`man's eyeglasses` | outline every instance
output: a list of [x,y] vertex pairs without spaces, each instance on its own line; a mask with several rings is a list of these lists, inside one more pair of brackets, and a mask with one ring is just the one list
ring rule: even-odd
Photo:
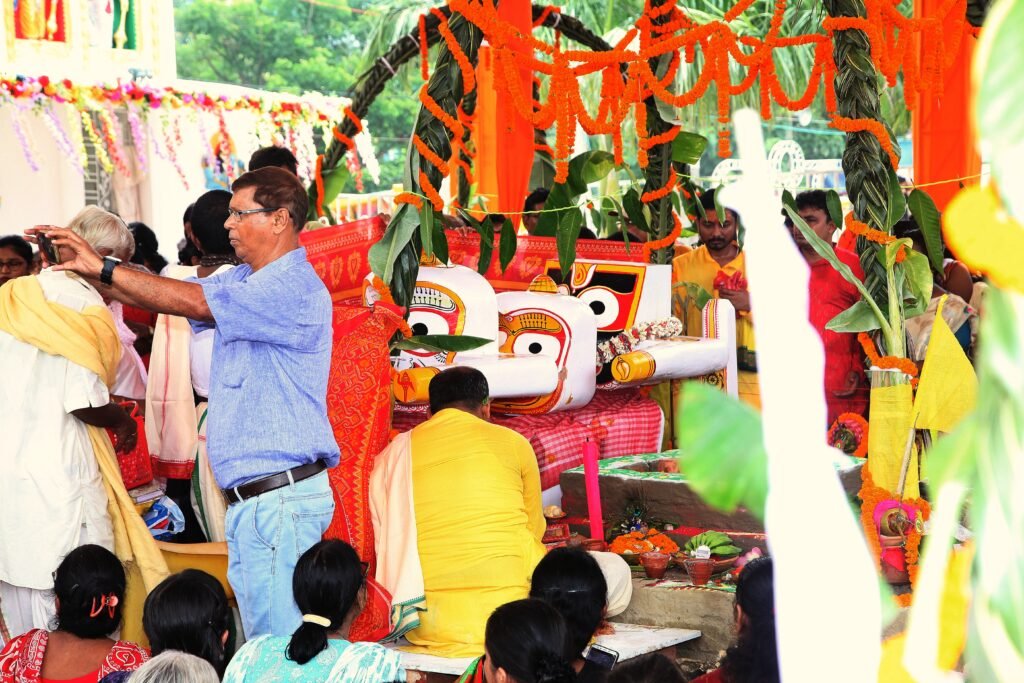
[[0,261],[0,269],[6,268],[10,270],[14,270],[27,267],[27,263],[21,259],[17,259],[13,260],[5,261]]
[[279,210],[280,207],[274,207],[272,208],[260,208],[244,210],[228,209],[229,218],[233,218],[240,219],[244,216],[252,214],[265,213],[273,212]]

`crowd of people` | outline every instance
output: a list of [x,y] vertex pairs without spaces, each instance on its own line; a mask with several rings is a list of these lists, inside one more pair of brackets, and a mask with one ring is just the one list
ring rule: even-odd
[[[203,193],[185,212],[178,265],[167,264],[149,227],[86,206],[66,227],[41,226],[0,239],[0,366],[8,414],[0,458],[0,611],[0,683],[47,681],[396,681],[409,679],[397,651],[347,638],[359,614],[381,606],[412,652],[476,658],[462,680],[507,683],[684,680],[670,661],[654,656],[608,669],[593,653],[594,638],[630,602],[630,570],[618,555],[572,549],[545,550],[537,458],[527,439],[490,421],[489,387],[482,373],[467,367],[450,368],[430,381],[430,419],[393,440],[376,459],[369,493],[377,555],[368,566],[345,541],[323,539],[336,506],[326,471],[340,462],[325,403],[332,344],[332,301],[298,241],[309,203],[289,152],[276,149],[259,151],[229,189]],[[139,423],[122,407],[125,400],[141,406],[153,466],[187,519],[178,541],[227,543],[229,591],[214,577],[195,569],[150,581],[141,615],[145,646],[118,639],[126,604],[138,590],[122,563],[124,521],[111,503],[118,487],[111,448],[130,453],[139,439]],[[680,248],[673,262],[674,310],[689,334],[701,334],[701,313],[689,286],[729,302],[736,311],[740,398],[758,406],[756,347],[746,280],[741,215],[717,202],[711,189],[703,193],[695,248]],[[785,218],[811,271],[809,320],[822,337],[826,358],[824,392],[830,421],[843,413],[865,413],[868,406],[863,354],[854,335],[826,330],[826,324],[860,296]],[[737,593],[737,642],[703,683],[776,680],[771,561],[752,562],[740,575]],[[818,237],[831,243],[837,231],[822,191],[798,194],[796,211]],[[969,301],[977,295],[969,272],[950,258],[935,278],[937,294],[949,292]],[[541,189],[526,199],[523,227],[532,233],[547,196]],[[864,276],[855,253],[839,245],[836,254],[859,278]],[[450,530],[473,518],[472,539],[452,544]],[[908,220],[896,230],[924,250],[919,230]],[[127,558],[154,551],[131,538]],[[970,325],[956,331],[970,344]]]

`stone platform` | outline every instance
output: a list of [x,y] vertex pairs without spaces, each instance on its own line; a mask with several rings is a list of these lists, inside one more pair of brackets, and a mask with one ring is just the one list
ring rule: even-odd
[[721,653],[730,645],[735,634],[735,595],[733,591],[691,586],[682,570],[671,569],[662,580],[649,580],[641,573],[634,572],[632,601],[626,611],[612,619],[613,622],[624,622],[671,628],[700,630],[702,637],[680,644],[676,649],[676,657],[699,664],[701,669],[711,668],[717,661]]

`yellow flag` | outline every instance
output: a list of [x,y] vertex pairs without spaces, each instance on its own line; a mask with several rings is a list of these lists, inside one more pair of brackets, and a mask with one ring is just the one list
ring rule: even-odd
[[932,332],[921,373],[914,406],[917,429],[932,429],[949,433],[959,420],[974,408],[977,394],[977,380],[974,369],[959,343],[941,315],[947,297],[943,296],[936,311]]

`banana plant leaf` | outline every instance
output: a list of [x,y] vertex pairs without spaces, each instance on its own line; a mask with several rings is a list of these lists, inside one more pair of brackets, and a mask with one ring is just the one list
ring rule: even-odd
[[[863,302],[867,304],[876,317],[876,325],[869,329],[888,328],[888,321],[882,312],[877,306],[865,286],[846,264],[839,260],[831,244],[827,243],[816,234],[797,213],[794,206],[786,202],[786,197],[784,192],[784,208],[795,225],[818,255],[825,259],[845,280],[856,287],[862,298],[862,302],[858,302],[854,307]],[[832,329],[831,325],[836,319],[835,317],[825,328]],[[848,312],[842,312],[837,318],[846,314]],[[852,318],[857,314],[851,314]]]
[[677,416],[676,427],[680,453],[679,464],[688,484],[709,504],[725,512],[733,512],[740,505],[763,520],[768,483],[767,456],[763,443],[761,417],[756,411],[719,390],[703,383],[687,382],[684,386],[685,399]]
[[424,350],[434,352],[460,352],[474,350],[494,341],[490,339],[466,335],[419,335],[401,339],[391,345],[391,349],[410,350]]
[[925,191],[915,188],[910,194],[908,201],[910,210],[923,237],[927,253],[928,259],[935,271],[942,272],[943,266],[944,243],[942,237],[940,216],[933,200]]

